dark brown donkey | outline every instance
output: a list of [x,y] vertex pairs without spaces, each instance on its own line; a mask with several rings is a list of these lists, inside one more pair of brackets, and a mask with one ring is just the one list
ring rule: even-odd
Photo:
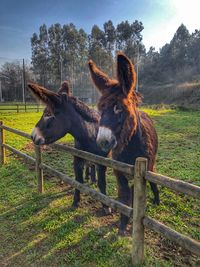
[[[36,98],[44,103],[46,107],[41,118],[38,122],[33,130],[32,135],[33,142],[38,145],[50,144],[64,136],[65,134],[69,133],[75,138],[75,147],[79,149],[103,156],[108,156],[108,151],[101,150],[96,141],[99,126],[100,114],[95,110],[90,108],[85,104],[74,97],[70,95],[68,85],[65,81],[57,94],[33,83],[28,83],[28,87]],[[84,160],[78,157],[74,157],[74,171],[76,180],[83,183],[83,176]],[[106,194],[106,183],[105,174],[106,168],[103,166],[97,165],[98,187],[103,194]],[[78,207],[80,199],[80,191],[75,188],[74,200],[72,205],[74,208]],[[105,213],[109,212],[108,208],[104,206]]]
[[[117,80],[111,79],[99,69],[96,66],[90,59],[89,63],[89,67],[93,81],[102,95],[98,103],[98,107],[101,113],[101,119],[97,138],[97,142],[102,149],[106,152],[112,150],[113,159],[130,164],[134,164],[137,157],[146,157],[148,160],[148,170],[153,171],[154,169],[158,143],[157,139],[157,135],[152,121],[147,114],[137,109],[138,103],[138,96],[135,91],[136,79],[136,75],[133,64],[131,62],[124,54],[119,53],[117,57]],[[118,195],[120,200],[125,204],[130,205],[131,199],[131,194],[127,179],[122,173],[115,171],[118,184]],[[119,233],[123,235],[125,232],[128,221],[128,217],[121,214]],[[159,192],[156,184],[150,183],[152,189],[154,194],[154,203],[159,205]]]

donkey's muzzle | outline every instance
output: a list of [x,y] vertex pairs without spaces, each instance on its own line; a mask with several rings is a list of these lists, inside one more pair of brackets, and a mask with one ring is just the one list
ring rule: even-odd
[[105,127],[100,127],[98,132],[97,139],[97,143],[98,145],[103,151],[108,152],[113,148],[115,147],[117,143],[116,140],[115,136],[113,135],[111,130],[109,128]]
[[32,132],[31,138],[33,141],[35,145],[43,145],[45,144],[45,140],[41,133],[41,131],[36,127],[35,127]]

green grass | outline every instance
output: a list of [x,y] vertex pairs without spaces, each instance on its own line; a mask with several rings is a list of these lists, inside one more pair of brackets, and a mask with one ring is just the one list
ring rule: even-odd
[[[36,182],[34,170],[34,166],[26,166],[22,161],[7,153],[7,163],[0,170],[0,266],[70,266],[74,267],[95,266],[117,266],[131,266],[131,236],[122,238],[117,236],[117,228],[119,217],[115,211],[110,216],[101,216],[101,204],[87,196],[83,194],[80,206],[75,212],[70,209],[73,198],[74,189],[66,185],[62,185],[58,179],[49,173],[45,173],[45,195],[38,195],[36,191]],[[158,110],[146,109],[145,111],[154,119],[159,138],[159,149],[157,163],[157,172],[192,183],[200,186],[199,174],[200,166],[200,131],[198,125],[200,125],[200,112],[186,112],[168,109]],[[194,199],[161,187],[161,204],[158,208],[151,204],[152,195],[148,186],[148,197],[147,214],[180,232],[200,241],[200,227],[199,222],[200,202]],[[198,266],[198,259],[186,251],[178,247],[171,242],[153,232],[146,230],[145,266]],[[1,113],[0,118],[8,126],[30,133],[35,124],[40,117],[42,113],[23,113],[15,114]],[[43,161],[74,178],[72,162],[72,157],[68,154],[46,148],[43,152]],[[6,143],[29,154],[33,154],[32,147],[28,139],[6,132]],[[107,172],[107,179],[108,195],[117,197],[117,186],[115,178],[110,168]],[[72,143],[73,138],[68,135],[60,141]]]

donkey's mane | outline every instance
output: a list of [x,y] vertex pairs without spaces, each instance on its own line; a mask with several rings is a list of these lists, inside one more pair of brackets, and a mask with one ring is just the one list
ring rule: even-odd
[[90,108],[84,103],[75,97],[73,96],[68,96],[68,101],[70,101],[75,109],[86,121],[91,122],[99,122],[100,118],[100,116],[99,112],[94,109]]
[[[98,106],[99,110],[109,107],[115,104],[116,104],[117,99],[119,101],[124,101],[122,100],[126,97],[125,96],[121,91],[119,87],[119,85],[116,80],[116,83],[113,83],[112,87],[109,88],[111,89],[106,91],[101,97],[98,103]],[[139,93],[134,91],[132,95],[128,97],[130,107],[131,106],[135,106],[137,107],[142,101],[142,97]]]

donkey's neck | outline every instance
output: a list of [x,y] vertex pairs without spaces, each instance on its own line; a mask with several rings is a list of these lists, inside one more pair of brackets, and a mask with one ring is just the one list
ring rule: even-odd
[[[90,111],[94,113],[96,111],[92,109],[90,109],[83,103],[83,108],[79,106],[78,108],[72,104],[70,108],[70,117],[68,112],[68,117],[70,118],[71,122],[70,133],[74,138],[81,146],[83,149],[88,147],[89,150],[91,146],[94,150],[96,146],[96,140],[98,129],[98,120],[90,121],[90,120],[87,115],[86,117],[85,114],[85,108],[87,107],[87,112]],[[96,115],[98,116],[98,112]]]
[[76,113],[76,116],[73,116],[71,125],[71,129],[70,134],[76,139],[80,142],[86,142],[88,141],[96,138],[98,129],[98,124],[94,122],[89,122],[83,118],[82,117],[80,114]]
[[137,126],[130,140],[121,150],[115,149],[114,148],[113,154],[113,158],[120,161],[130,164],[134,164],[136,158],[140,156],[145,154],[146,146],[143,140],[142,136],[142,132],[140,118],[138,113],[137,120]]

